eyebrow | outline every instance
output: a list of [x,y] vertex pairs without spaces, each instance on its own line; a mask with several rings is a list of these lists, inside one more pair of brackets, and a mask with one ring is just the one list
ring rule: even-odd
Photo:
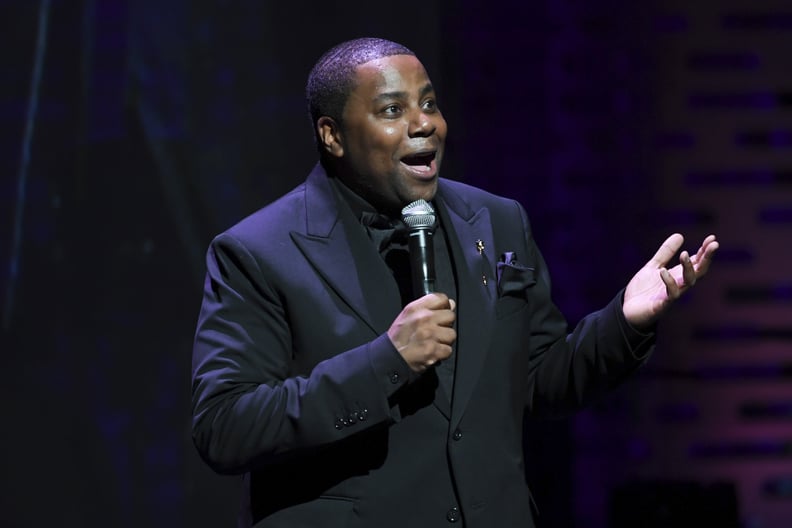
[[[392,92],[388,92],[377,95],[374,99],[375,102],[392,99],[404,99],[408,97],[408,93],[404,91],[396,91]],[[419,92],[419,97],[424,97],[429,93],[434,91],[434,88],[431,82],[424,85]]]

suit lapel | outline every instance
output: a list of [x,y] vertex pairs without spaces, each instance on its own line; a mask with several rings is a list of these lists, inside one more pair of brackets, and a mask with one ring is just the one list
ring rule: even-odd
[[[494,248],[494,238],[488,210],[484,209],[474,211],[457,195],[445,186],[441,185],[437,200],[438,210],[444,225],[453,227],[447,230],[452,257],[456,267],[458,300],[457,311],[457,356],[453,397],[451,409],[451,427],[455,428],[463,414],[480,374],[489,346],[490,332],[493,322],[493,308],[496,292],[494,269],[495,263],[486,248]],[[477,241],[481,241],[484,246],[483,251],[479,251]]]
[[377,335],[387,331],[400,309],[401,303],[398,289],[389,270],[369,240],[363,229],[349,208],[339,203],[331,184],[321,166],[317,165],[306,180],[306,227],[305,234],[295,231],[291,233],[292,239],[333,291],[346,302]]

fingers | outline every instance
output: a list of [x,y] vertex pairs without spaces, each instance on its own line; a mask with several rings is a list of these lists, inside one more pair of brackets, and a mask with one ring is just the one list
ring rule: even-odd
[[[428,294],[412,302],[405,307],[405,312],[412,313],[416,319],[420,319],[425,318],[427,323],[443,326],[452,326],[455,320],[455,312],[456,302],[445,294],[436,292]],[[428,313],[421,314],[423,310],[428,310]]]
[[667,267],[676,253],[680,250],[684,240],[681,234],[675,233],[667,238],[652,258],[630,281],[625,290],[623,308],[625,316],[629,322],[638,328],[649,328],[665,311],[671,303],[677,299],[689,288],[696,284],[707,272],[719,244],[714,235],[707,236],[696,253],[692,255],[687,251],[680,251],[679,262],[671,267]]
[[711,244],[715,243],[713,250],[716,249],[718,245],[716,241],[716,236],[713,234],[709,234],[704,240],[699,250],[699,254],[706,250]]
[[412,369],[417,372],[421,372],[451,356],[453,350],[452,346],[458,336],[453,327],[438,326],[426,327],[413,333],[409,345],[399,350],[399,351]]
[[709,235],[705,239],[694,258],[694,262],[698,277],[702,276],[707,273],[714,254],[719,247],[719,243],[714,235]]
[[433,334],[431,338],[439,343],[444,345],[448,345],[448,353],[444,357],[451,354],[450,346],[455,342],[457,335],[456,331],[451,327],[440,326]]
[[660,275],[661,279],[666,287],[666,294],[669,299],[676,299],[680,296],[681,292],[680,288],[675,279],[669,271],[665,268],[660,268]]
[[697,275],[693,263],[687,251],[683,251],[680,255],[680,263],[682,267],[682,272],[683,284],[686,286],[692,286],[696,283]]
[[[685,261],[690,261],[692,269],[695,271],[695,276],[691,276],[688,272],[684,274],[685,283],[691,285],[695,282],[695,278],[700,277],[708,270],[713,254],[720,247],[715,235],[709,234],[704,240],[695,255],[691,256],[686,252],[680,255],[680,263],[685,271],[688,271]],[[680,249],[684,241],[684,237],[678,233],[674,233],[666,239],[647,265],[654,267],[661,268],[667,266],[673,257]]]
[[[674,299],[678,297],[680,293],[686,289],[695,285],[698,280],[706,274],[710,265],[714,252],[718,249],[719,245],[716,239],[715,235],[709,235],[704,240],[695,255],[691,257],[687,250],[680,253],[679,261],[682,272],[681,280],[681,285],[675,281],[672,287],[661,270],[661,276],[666,286],[669,298]],[[667,276],[673,278],[673,274],[667,271]]]
[[446,294],[439,292],[434,292],[425,295],[413,301],[406,306],[416,308],[420,307],[432,310],[445,309],[449,309],[453,311],[456,305],[455,301],[449,298]]
[[678,233],[674,233],[666,239],[656,253],[650,260],[648,264],[659,269],[666,266],[681,247],[685,237]]
[[716,240],[714,235],[710,235],[705,238],[697,252],[692,258],[696,264],[707,258],[711,257],[712,253],[717,249],[719,245]]
[[414,371],[420,372],[450,356],[452,352],[452,346],[458,336],[454,327],[456,302],[442,293],[430,293],[408,304],[402,311],[388,330],[388,335],[397,350],[404,358]]
[[707,272],[711,263],[715,251],[719,248],[719,244],[716,239],[715,235],[709,235],[704,240],[695,255],[691,256],[684,251],[680,256],[680,262],[683,272],[683,283],[685,287],[693,286],[699,278],[703,277]]

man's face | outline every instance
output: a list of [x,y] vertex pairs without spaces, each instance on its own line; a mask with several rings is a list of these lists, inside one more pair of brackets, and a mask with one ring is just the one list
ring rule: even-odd
[[417,199],[431,200],[435,196],[447,129],[446,123],[437,106],[435,92],[425,70],[417,58],[409,55],[396,55],[371,61],[360,65],[356,71],[356,86],[349,96],[343,113],[339,131],[339,141],[341,148],[339,177],[350,187],[381,211],[395,215],[405,205]]

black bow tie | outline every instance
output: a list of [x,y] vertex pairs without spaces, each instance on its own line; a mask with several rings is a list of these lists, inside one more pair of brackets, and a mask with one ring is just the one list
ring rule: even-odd
[[368,235],[380,252],[384,251],[392,243],[406,243],[408,229],[404,222],[399,219],[392,219],[383,214],[363,211],[360,221],[366,228]]

